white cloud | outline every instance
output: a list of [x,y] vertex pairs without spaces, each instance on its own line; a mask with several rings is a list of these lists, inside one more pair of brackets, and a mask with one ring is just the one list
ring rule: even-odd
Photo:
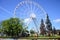
[[28,18],[25,18],[27,19],[24,19],[25,24],[26,23],[30,21],[32,19]]
[[27,27],[30,23],[32,21],[31,18],[26,18],[24,21],[25,27]]
[[60,21],[60,19],[57,19],[53,20],[53,22],[59,23]]
[[24,19],[24,23],[30,22],[32,20],[31,17],[32,18],[36,18],[36,16],[33,12],[31,15],[30,13],[30,16],[31,18],[29,18]]

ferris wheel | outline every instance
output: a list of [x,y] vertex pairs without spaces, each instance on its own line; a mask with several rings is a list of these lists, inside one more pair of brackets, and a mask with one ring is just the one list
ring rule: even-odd
[[[41,15],[40,14],[46,15],[46,14],[45,10],[41,7],[42,6],[37,3],[32,1],[23,1],[19,3],[18,4],[14,10],[14,19],[16,17],[26,20],[24,21],[28,21],[27,22],[25,26],[26,27],[29,25],[32,20],[33,20],[34,23],[36,27],[37,31],[38,31],[37,25],[38,27],[37,23],[38,25],[37,18],[39,21],[39,16],[41,19]],[[42,17],[43,17],[43,16],[42,15]]]

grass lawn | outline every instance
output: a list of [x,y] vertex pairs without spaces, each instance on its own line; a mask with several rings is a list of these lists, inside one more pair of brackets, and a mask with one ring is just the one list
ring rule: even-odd
[[[32,38],[37,39],[35,38],[40,39],[56,39],[60,38],[60,36],[49,36],[51,37],[45,36],[40,36],[38,37],[20,37],[18,38],[25,39],[34,39]],[[13,38],[10,36],[6,36],[8,37],[4,36],[0,36],[0,38]]]
[[56,36],[56,37],[53,36],[49,37],[44,36],[40,37],[22,37],[25,38],[31,39],[29,38],[33,39],[32,38],[44,39],[56,39],[60,38],[60,36]]

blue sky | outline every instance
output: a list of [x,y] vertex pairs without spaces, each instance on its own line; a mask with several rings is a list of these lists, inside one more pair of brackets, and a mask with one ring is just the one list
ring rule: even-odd
[[[41,5],[43,9],[46,11],[47,14],[49,15],[49,17],[52,23],[52,26],[54,26],[56,29],[60,29],[60,0],[30,0],[30,1],[33,1],[39,4],[39,5]],[[18,3],[20,3],[21,1],[25,1],[25,0],[0,0],[0,21],[5,20],[15,16],[13,16],[14,15],[14,10]],[[38,22],[40,24],[40,19],[41,19],[41,17],[39,13],[41,13],[41,12],[39,12],[39,8],[38,11],[35,12],[37,17],[37,20],[39,20]],[[23,9],[22,8],[20,8],[17,10],[17,13],[19,12],[18,10],[22,11],[21,10],[23,10],[24,11],[26,9],[25,7],[27,6],[23,6]],[[26,16],[26,13],[25,16],[19,16],[19,14],[17,14],[18,15],[18,17],[25,17],[25,18],[29,18],[30,14],[27,14],[28,16]],[[30,23],[29,28],[34,28],[34,27],[31,27],[33,25],[34,26],[34,23],[32,23],[32,22]],[[42,15],[42,18],[45,18],[45,16]],[[20,15],[23,15],[23,14],[21,14],[21,12],[20,12]],[[27,12],[30,12],[30,9]],[[34,11],[36,10],[36,6]],[[34,8],[34,5],[33,8]],[[40,18],[39,17],[40,16]],[[28,5],[29,6],[29,5]],[[25,9],[24,8],[25,8]],[[21,10],[20,10],[21,9]],[[39,16],[38,16],[39,15]]]

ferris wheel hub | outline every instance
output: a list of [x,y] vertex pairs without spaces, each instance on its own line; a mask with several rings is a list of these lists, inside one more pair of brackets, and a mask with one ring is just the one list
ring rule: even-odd
[[30,18],[36,18],[36,16],[33,12],[31,15],[30,13]]

